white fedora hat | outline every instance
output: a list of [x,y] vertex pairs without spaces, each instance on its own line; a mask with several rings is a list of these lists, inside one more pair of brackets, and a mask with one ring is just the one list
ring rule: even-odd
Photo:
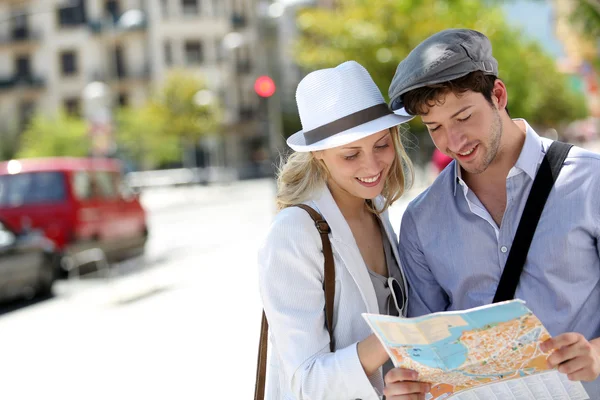
[[354,61],[349,61],[332,68],[318,70],[309,74],[298,84],[296,98],[299,114],[303,129],[288,138],[287,143],[293,150],[300,152],[317,151],[344,145],[410,120],[413,116],[392,113],[388,107],[380,91],[365,68]]

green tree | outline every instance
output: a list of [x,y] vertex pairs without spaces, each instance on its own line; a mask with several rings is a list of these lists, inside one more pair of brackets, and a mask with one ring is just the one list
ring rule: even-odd
[[166,163],[180,160],[180,150],[179,141],[176,137],[163,134],[167,128],[167,122],[159,114],[155,113],[150,105],[147,104],[139,108],[123,108],[117,111],[116,116],[117,127],[116,138],[119,149],[134,161],[137,165],[143,169],[151,169],[162,163]]
[[87,134],[87,125],[83,119],[70,115],[61,110],[56,116],[49,117],[39,113],[34,116],[26,129],[23,133],[20,149],[17,156],[21,158],[27,157],[80,156],[84,156],[88,155],[90,143]]
[[335,10],[323,9],[306,9],[299,13],[297,22],[301,33],[295,53],[297,61],[301,66],[309,70],[333,66],[347,60],[356,60],[368,70],[383,93],[387,95],[388,88],[398,63],[407,56],[410,50],[431,34],[447,28],[471,28],[485,33],[493,43],[494,53],[500,65],[499,75],[506,83],[509,93],[509,107],[511,115],[526,118],[532,123],[547,126],[556,126],[562,122],[585,117],[586,110],[584,99],[569,88],[566,77],[557,72],[554,60],[542,50],[536,42],[525,38],[521,30],[510,26],[502,10],[492,2],[469,0],[378,0],[376,8],[370,0],[339,0]]
[[159,118],[166,122],[164,133],[182,140],[182,142],[191,144],[204,135],[211,134],[217,134],[221,124],[221,112],[216,95],[209,91],[203,80],[191,74],[179,71],[175,71],[168,76],[164,85],[152,99],[150,103],[150,110]]
[[18,123],[13,119],[8,118],[4,117],[4,123],[0,127],[0,160],[9,160],[15,157],[19,149],[20,141],[19,131],[18,127]]
[[595,41],[600,37],[600,2],[597,0],[572,0],[574,4],[572,9],[571,16],[570,16],[574,25],[577,26],[579,31],[589,39]]
[[600,2],[597,0],[574,0],[573,8],[570,15],[570,21],[574,29],[582,36],[581,41],[586,43],[580,43],[581,47],[587,47],[592,51],[584,52],[583,56],[592,64],[597,72],[600,72],[600,46],[598,40],[600,36]]

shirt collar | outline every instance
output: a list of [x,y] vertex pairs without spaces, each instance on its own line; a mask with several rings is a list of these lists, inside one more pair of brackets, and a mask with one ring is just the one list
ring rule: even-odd
[[[525,172],[531,179],[534,179],[543,154],[543,148],[541,139],[532,127],[523,119],[514,119],[514,121],[519,121],[524,123],[526,130],[526,136],[524,144],[520,154],[514,166],[510,171],[508,177],[516,175],[521,171]],[[454,185],[453,192],[455,196],[456,194],[457,185],[462,181],[461,169],[458,162],[454,160]],[[465,192],[467,189],[466,184],[463,185]]]

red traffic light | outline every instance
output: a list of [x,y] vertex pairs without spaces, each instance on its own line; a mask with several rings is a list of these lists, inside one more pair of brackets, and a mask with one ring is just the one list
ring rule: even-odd
[[276,91],[276,87],[274,81],[268,76],[261,76],[256,79],[254,86],[255,91],[259,96],[264,97],[269,97],[273,95]]

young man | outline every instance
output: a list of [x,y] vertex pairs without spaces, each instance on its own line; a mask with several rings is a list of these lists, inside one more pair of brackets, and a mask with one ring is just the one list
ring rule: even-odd
[[[408,304],[410,317],[441,311],[459,310],[492,303],[523,210],[538,168],[551,141],[537,135],[524,119],[511,119],[507,111],[508,90],[498,77],[498,63],[493,57],[489,39],[479,32],[463,29],[453,29],[437,33],[420,44],[399,65],[390,87],[390,107],[397,112],[420,116],[437,148],[454,159],[433,184],[410,204],[403,217],[400,235],[399,252],[410,286]],[[600,399],[600,209],[600,155],[573,146],[549,196],[535,233],[514,298],[522,298],[548,329],[553,338],[542,345],[544,351],[557,349],[547,362],[576,381],[582,381],[591,399]],[[388,400],[420,398],[427,389],[410,370],[394,369],[386,376]]]

